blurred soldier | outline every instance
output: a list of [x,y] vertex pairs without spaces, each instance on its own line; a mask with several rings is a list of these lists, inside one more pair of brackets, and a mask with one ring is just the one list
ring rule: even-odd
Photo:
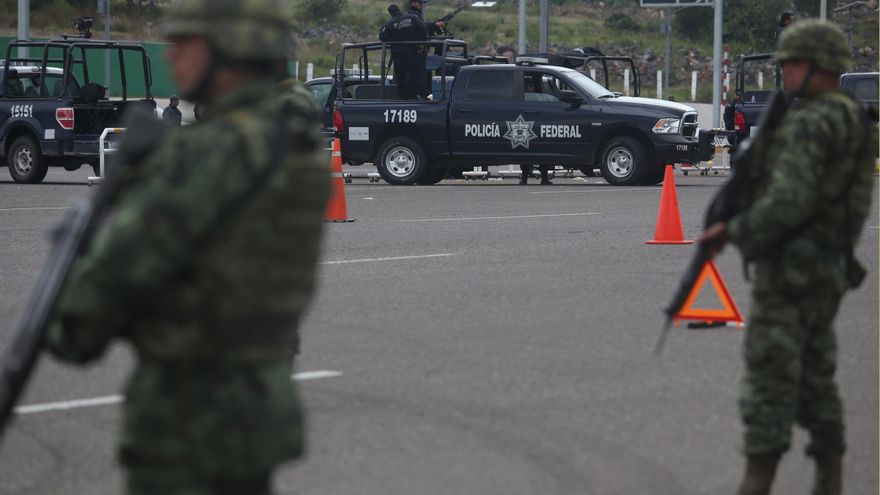
[[164,121],[175,126],[180,126],[182,122],[182,113],[179,109],[179,97],[173,94],[170,98],[170,102],[163,112],[163,121]]
[[293,359],[298,349],[297,326],[312,293],[329,182],[326,156],[318,152],[316,108],[306,92],[278,98],[279,63],[291,57],[294,45],[285,0],[224,1],[178,0],[171,7],[162,29],[171,43],[167,55],[181,96],[205,107],[200,124],[175,130],[133,170],[138,177],[119,198],[115,214],[73,271],[60,298],[56,320],[48,336],[51,349],[61,359],[82,363],[94,360],[117,338],[131,344],[139,360],[125,392],[119,456],[127,472],[127,491],[131,494],[270,494],[272,471],[280,464],[304,455],[303,414],[291,376]]
[[851,54],[842,31],[831,22],[801,21],[786,29],[780,40],[777,55],[783,69],[785,90],[800,99],[768,141],[760,141],[749,190],[742,191],[740,212],[729,223],[710,226],[700,242],[728,239],[738,247],[746,261],[754,264],[753,300],[744,351],[746,370],[741,390],[740,407],[745,429],[744,447],[747,464],[739,494],[768,494],[780,459],[790,446],[792,425],[796,422],[811,433],[807,454],[816,461],[815,495],[841,494],[842,458],[845,449],[843,411],[834,377],[837,362],[836,339],[832,325],[844,292],[859,286],[866,272],[854,257],[853,247],[861,234],[871,203],[876,131],[857,102],[838,89],[838,77],[851,65]]

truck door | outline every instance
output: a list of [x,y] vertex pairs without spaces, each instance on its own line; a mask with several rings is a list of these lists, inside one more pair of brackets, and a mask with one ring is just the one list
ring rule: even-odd
[[530,116],[529,120],[535,121],[534,128],[535,137],[532,143],[532,154],[543,162],[556,164],[579,163],[578,157],[586,156],[588,149],[588,136],[590,123],[589,114],[589,103],[585,97],[580,107],[574,107],[571,103],[563,102],[560,98],[561,91],[576,91],[555,73],[536,69],[525,69],[519,72],[519,76],[522,80],[522,114]]
[[[503,163],[520,150],[529,151],[531,142],[534,138],[534,132],[526,123],[516,124],[518,116],[522,113],[519,105],[517,81],[515,77],[516,71],[508,67],[496,68],[484,67],[467,74],[462,86],[456,88],[450,111],[450,123],[449,132],[453,153],[456,158],[472,162],[476,165],[492,163]],[[508,122],[514,123],[516,136],[512,138]],[[522,114],[523,121],[532,120],[530,115]]]

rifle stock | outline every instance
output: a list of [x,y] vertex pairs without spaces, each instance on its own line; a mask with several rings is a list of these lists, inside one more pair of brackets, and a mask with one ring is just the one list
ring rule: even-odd
[[165,126],[150,113],[138,108],[128,116],[128,129],[124,136],[117,155],[119,165],[108,171],[106,179],[98,188],[91,200],[81,199],[68,212],[62,224],[53,237],[54,242],[48,260],[40,272],[35,286],[17,326],[17,334],[0,368],[0,440],[13,415],[15,407],[42,353],[47,329],[53,318],[53,312],[69,272],[81,254],[87,250],[94,235],[106,216],[108,207],[114,203],[125,182],[125,173],[118,169],[122,166],[130,166],[151,151],[165,133]]
[[[789,107],[789,101],[781,90],[772,95],[769,104],[762,116],[758,135],[741,143],[733,159],[730,178],[721,188],[711,202],[704,219],[704,229],[717,223],[730,221],[737,213],[738,197],[741,193],[743,182],[751,180],[749,172],[755,159],[756,149],[754,145],[764,139],[778,127]],[[655,355],[661,355],[673,320],[680,311],[692,291],[705,264],[712,259],[712,246],[704,243],[698,245],[679,283],[678,289],[669,305],[664,309],[667,319],[655,346],[654,351]]]

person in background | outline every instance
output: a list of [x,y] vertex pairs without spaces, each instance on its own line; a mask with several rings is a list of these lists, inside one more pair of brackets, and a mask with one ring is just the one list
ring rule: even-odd
[[164,109],[162,118],[166,122],[176,126],[181,126],[182,122],[182,113],[179,108],[179,97],[176,95],[171,95],[169,106]]

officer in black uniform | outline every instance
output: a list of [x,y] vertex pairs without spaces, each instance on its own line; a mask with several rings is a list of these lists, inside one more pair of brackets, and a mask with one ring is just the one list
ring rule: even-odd
[[[403,14],[397,4],[390,4],[388,7],[388,12],[391,17],[383,26],[380,31],[379,36],[380,41],[385,42],[395,41],[396,28],[397,24],[402,18]],[[388,66],[393,68],[394,83],[399,86],[405,75],[402,69],[402,64],[397,62],[402,47],[391,44],[390,49],[390,58],[388,62]]]
[[[394,53],[395,79],[399,95],[404,99],[424,99],[427,95],[425,57],[421,45],[399,45]],[[424,0],[411,0],[409,9],[395,25],[391,41],[402,42],[428,41],[428,30],[421,16]]]

